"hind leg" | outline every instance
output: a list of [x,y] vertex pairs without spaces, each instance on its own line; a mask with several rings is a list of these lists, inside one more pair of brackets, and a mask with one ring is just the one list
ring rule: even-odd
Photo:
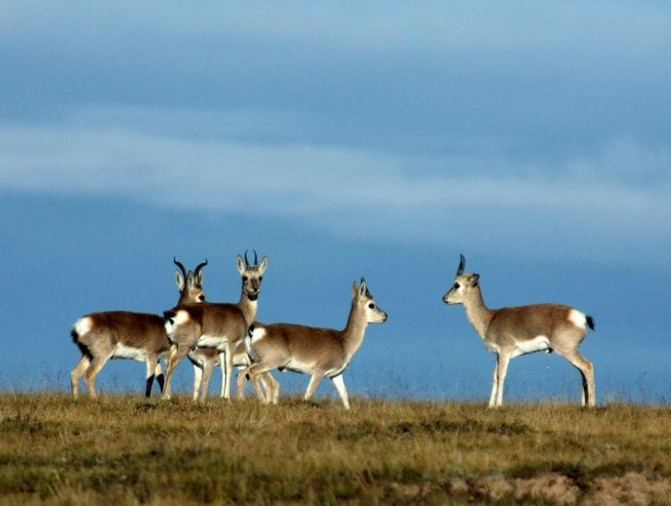
[[157,366],[158,362],[158,357],[155,355],[148,354],[146,360],[146,386],[145,395],[148,399],[151,395],[151,391],[154,379],[155,379]]
[[159,358],[158,360],[157,358],[155,369],[155,376],[161,392],[162,394],[164,387],[164,382],[165,380],[162,369]]
[[87,370],[91,363],[90,359],[86,355],[82,355],[81,359],[75,367],[71,372],[71,390],[74,398],[77,399],[79,392],[79,381],[83,374]]
[[170,385],[173,373],[178,363],[185,357],[189,350],[186,346],[179,347],[175,344],[171,344],[167,360],[166,367],[165,382],[162,399],[169,400],[171,397]]
[[91,360],[90,366],[88,368],[85,372],[85,380],[89,397],[93,399],[97,398],[97,394],[95,388],[95,379],[98,374],[105,364],[109,358],[109,356],[103,358],[95,357]]
[[594,371],[593,364],[579,353],[577,349],[563,351],[557,350],[557,352],[565,358],[578,369],[581,375],[582,385],[582,406],[594,407],[596,405],[595,388]]

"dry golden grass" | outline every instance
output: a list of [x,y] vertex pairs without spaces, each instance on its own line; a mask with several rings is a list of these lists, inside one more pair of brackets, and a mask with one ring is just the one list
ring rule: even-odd
[[279,504],[373,504],[520,503],[571,504],[575,502],[601,504],[624,502],[643,504],[671,502],[671,408],[617,404],[590,410],[563,404],[513,405],[491,411],[482,404],[429,402],[397,402],[354,399],[349,413],[337,401],[325,400],[315,404],[283,398],[278,406],[261,406],[254,400],[226,403],[216,398],[195,406],[186,396],[167,403],[133,396],[107,396],[94,403],[88,400],[72,401],[66,394],[0,394],[0,502],[8,504],[161,504],[216,503]]

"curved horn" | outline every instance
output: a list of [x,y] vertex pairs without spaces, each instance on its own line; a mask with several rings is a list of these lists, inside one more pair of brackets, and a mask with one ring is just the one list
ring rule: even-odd
[[460,261],[458,269],[456,274],[457,276],[463,274],[465,267],[466,262],[463,254],[460,254]]
[[194,273],[195,276],[198,276],[200,270],[208,264],[208,260],[206,258],[205,261],[201,263],[195,268]]
[[178,266],[181,271],[184,278],[186,281],[187,275],[187,271],[183,264],[175,259],[177,258],[175,256],[172,261]]
[[257,266],[258,266],[258,256],[256,251],[254,248],[253,252],[254,250],[254,265]]
[[246,249],[244,255],[245,265],[248,266],[249,266],[249,262],[247,256],[247,251]]

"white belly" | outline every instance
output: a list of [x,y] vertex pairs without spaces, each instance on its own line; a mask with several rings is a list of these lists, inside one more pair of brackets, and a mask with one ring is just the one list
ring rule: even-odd
[[215,348],[219,349],[223,347],[227,341],[226,339],[219,336],[202,335],[198,340],[197,345],[199,346],[206,347]]
[[516,346],[511,355],[511,359],[512,358],[522,355],[542,351],[546,351],[550,349],[550,345],[549,340],[546,336],[541,335],[527,341],[517,341]]
[[304,374],[308,375],[312,375],[314,368],[314,363],[303,362],[293,359],[285,366],[285,369]]
[[147,357],[146,353],[143,349],[139,348],[129,347],[122,344],[118,344],[111,358],[115,359],[120,358],[127,359],[131,359],[142,362],[145,362]]

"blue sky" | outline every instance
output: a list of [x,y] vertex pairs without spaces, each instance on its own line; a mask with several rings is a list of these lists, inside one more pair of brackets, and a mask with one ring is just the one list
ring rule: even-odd
[[[1,339],[18,344],[0,358],[0,390],[63,389],[79,354],[68,336],[70,325],[85,312],[115,309],[159,312],[176,302],[172,255],[192,266],[208,257],[204,283],[210,300],[233,301],[240,295],[234,256],[251,247],[271,257],[260,301],[259,319],[339,327],[346,321],[351,283],[363,274],[390,320],[372,328],[345,377],[351,394],[476,399],[488,396],[494,360],[468,325],[462,308],[442,305],[441,296],[451,283],[460,253],[466,254],[469,269],[480,273],[485,300],[492,307],[549,301],[568,303],[594,315],[598,328],[583,344],[584,354],[596,364],[598,399],[669,400],[671,384],[664,358],[671,350],[671,204],[671,7],[665,2],[480,2],[271,2],[53,3],[8,1],[0,14],[0,193],[5,319]],[[520,357],[510,365],[507,399],[577,398],[578,374],[557,356]],[[102,390],[142,389],[143,365],[117,360],[106,367],[98,380]],[[308,378],[279,376],[287,391],[303,390]],[[183,364],[176,380],[188,390],[190,367]],[[332,386],[323,385],[319,394],[332,394]]]

